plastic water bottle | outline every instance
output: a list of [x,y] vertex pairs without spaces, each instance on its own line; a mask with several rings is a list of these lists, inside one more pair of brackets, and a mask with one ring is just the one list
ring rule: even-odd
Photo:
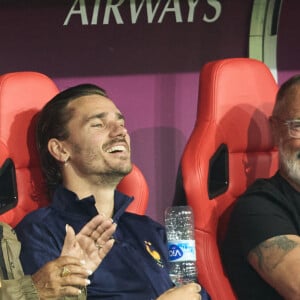
[[196,253],[195,247],[194,226],[194,221],[192,208],[188,206],[176,206],[165,209],[165,224],[168,242],[170,269],[170,275],[171,279],[177,286],[191,282],[197,282]]

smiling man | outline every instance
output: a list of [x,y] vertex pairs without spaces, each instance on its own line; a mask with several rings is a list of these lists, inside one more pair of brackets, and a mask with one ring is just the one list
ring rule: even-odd
[[174,289],[168,273],[166,237],[164,227],[145,216],[137,215],[124,211],[133,199],[115,190],[117,185],[123,177],[131,171],[130,139],[124,123],[124,117],[102,88],[90,84],[84,84],[63,91],[48,102],[41,112],[37,125],[37,144],[41,159],[42,168],[45,175],[52,201],[50,206],[36,211],[28,215],[16,228],[18,236],[22,243],[21,259],[25,273],[31,274],[47,262],[58,256],[62,247],[66,223],[70,225],[78,232],[93,217],[101,213],[118,225],[114,235],[115,243],[111,250],[90,278],[91,284],[87,287],[88,299],[141,300],[160,299],[158,300],[200,299],[200,285],[193,283]]

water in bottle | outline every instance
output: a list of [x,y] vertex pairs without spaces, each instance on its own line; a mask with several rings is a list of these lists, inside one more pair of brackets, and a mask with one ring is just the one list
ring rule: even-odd
[[175,285],[180,285],[192,282],[197,282],[196,254],[194,232],[194,221],[192,208],[188,206],[175,206],[166,209],[165,214],[165,224],[168,242],[170,269],[170,276]]

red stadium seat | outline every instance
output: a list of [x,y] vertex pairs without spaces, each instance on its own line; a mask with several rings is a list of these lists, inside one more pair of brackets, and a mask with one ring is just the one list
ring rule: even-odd
[[[40,73],[34,72],[14,72],[0,76],[0,189],[0,213],[4,213],[0,216],[0,221],[5,222],[14,227],[25,215],[31,211],[47,204],[48,200],[42,183],[43,179],[40,168],[38,156],[35,145],[35,123],[36,115],[46,102],[58,93],[58,89],[54,82],[48,77]],[[128,210],[141,214],[145,213],[148,201],[148,184],[138,168],[134,166],[133,171],[125,177],[119,189],[136,198]]]
[[232,300],[236,298],[222,266],[219,250],[219,244],[226,230],[226,226],[232,204],[257,177],[268,177],[274,174],[277,169],[278,162],[277,151],[274,147],[268,122],[268,118],[271,114],[278,87],[271,73],[266,65],[257,60],[245,58],[233,58],[209,62],[202,68],[200,76],[197,116],[194,128],[184,151],[181,163],[182,178],[187,204],[193,208],[195,217],[195,232],[197,255],[197,265],[199,272],[199,280],[210,295],[213,300]]
[[142,215],[146,214],[147,206],[148,206],[149,190],[148,185],[145,178],[142,173],[136,165],[133,165],[132,171],[126,176],[122,179],[117,188],[117,189],[125,194],[130,196],[134,196],[134,200],[128,207],[126,211]]

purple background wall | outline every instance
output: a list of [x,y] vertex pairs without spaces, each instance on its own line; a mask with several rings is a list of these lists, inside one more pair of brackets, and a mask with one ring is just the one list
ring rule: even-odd
[[[189,10],[188,1],[150,1],[154,5],[158,3],[158,9],[151,23],[144,4],[136,22],[132,22],[128,1],[114,1],[122,4],[117,9],[124,24],[119,24],[111,13],[108,24],[104,24],[106,1],[101,1],[96,24],[91,24],[97,1],[81,0],[86,13],[88,24],[83,25],[80,14],[72,15],[67,25],[63,25],[75,0],[49,0],[24,1],[20,5],[19,1],[7,0],[0,3],[0,32],[2,39],[0,50],[0,73],[29,70],[42,72],[53,78],[61,90],[82,82],[95,83],[105,88],[126,117],[129,131],[131,135],[134,161],[144,173],[150,187],[150,202],[148,214],[158,221],[163,221],[163,209],[172,204],[175,188],[176,175],[182,152],[194,124],[197,105],[198,83],[199,71],[205,62],[226,57],[246,57],[248,53],[248,39],[252,5],[253,1],[247,0],[215,1],[220,4],[221,12],[214,22],[206,22],[203,18],[213,19],[217,14],[216,9],[205,0],[199,2],[195,8],[193,21],[188,22]],[[296,0],[283,5],[280,23],[278,55],[279,79],[280,81],[300,69],[298,57],[299,45],[295,23],[300,6]],[[175,3],[180,10],[180,14],[174,12]],[[138,6],[145,1],[133,1]],[[168,2],[169,12],[163,9]],[[79,10],[78,2],[74,9]]]

